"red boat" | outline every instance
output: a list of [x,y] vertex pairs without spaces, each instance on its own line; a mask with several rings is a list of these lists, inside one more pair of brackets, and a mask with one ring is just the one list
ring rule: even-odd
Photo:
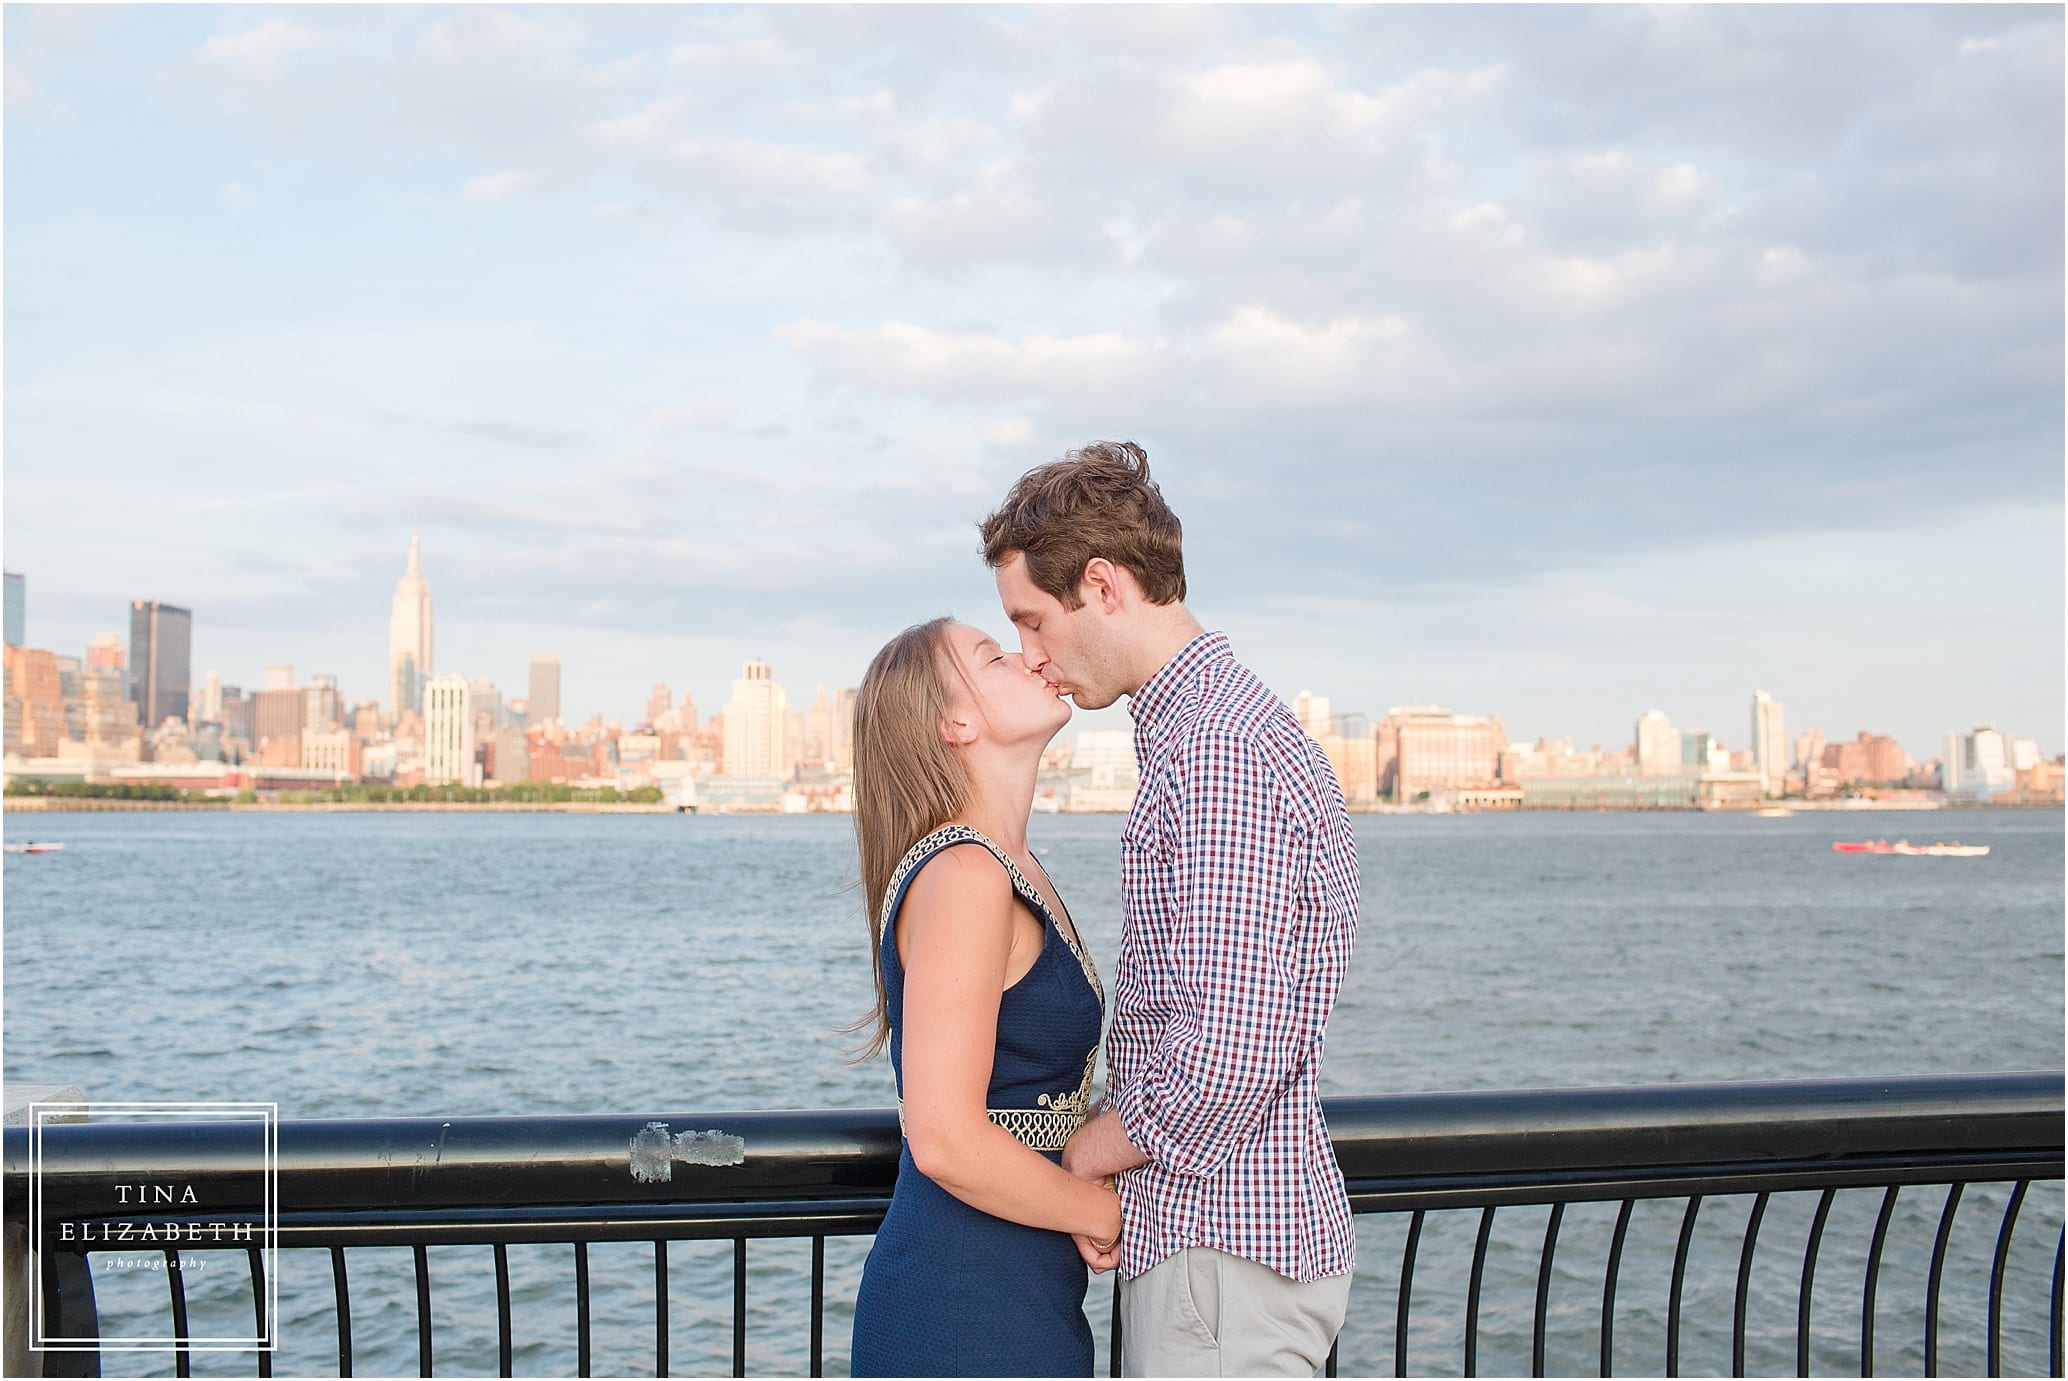
[[1833,850],[1845,853],[1915,856],[1970,857],[1982,857],[1989,853],[1989,846],[1965,846],[1956,841],[1951,844],[1939,842],[1924,846],[1912,845],[1906,840],[1899,840],[1894,845],[1882,840],[1853,842],[1839,841],[1833,843]]

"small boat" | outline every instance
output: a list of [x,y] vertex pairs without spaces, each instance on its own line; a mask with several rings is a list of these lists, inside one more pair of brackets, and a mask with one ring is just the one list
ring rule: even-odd
[[1760,807],[1752,813],[1757,817],[1771,819],[1790,818],[1795,814],[1790,808],[1783,806],[1770,806]]
[[60,842],[43,842],[30,841],[20,844],[4,845],[4,852],[12,854],[36,854],[61,851],[66,847]]
[[1892,844],[1885,840],[1873,841],[1835,841],[1832,846],[1835,851],[1847,853],[1908,856],[1962,857],[1979,857],[1988,855],[1990,846],[1965,846],[1956,841],[1950,844],[1939,842],[1928,845],[1912,845],[1906,840],[1900,840]]

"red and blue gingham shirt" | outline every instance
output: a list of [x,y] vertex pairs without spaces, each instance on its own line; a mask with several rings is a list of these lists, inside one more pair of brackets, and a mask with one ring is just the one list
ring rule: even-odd
[[1354,1268],[1353,1218],[1318,1100],[1324,1029],[1347,968],[1358,915],[1358,862],[1343,795],[1327,760],[1280,699],[1234,658],[1223,633],[1196,637],[1131,697],[1141,784],[1123,833],[1124,920],[1108,1041],[1109,1093],[1127,1137],[1150,1162],[1119,1177],[1125,1217],[1120,1273],[1131,1279],[1180,1249],[1201,1244],[1244,1257],[1300,1282],[1340,1274]]

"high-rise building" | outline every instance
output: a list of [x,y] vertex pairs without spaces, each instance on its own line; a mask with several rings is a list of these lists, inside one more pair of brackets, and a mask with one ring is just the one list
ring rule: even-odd
[[386,736],[387,725],[377,700],[365,700],[355,705],[351,719],[351,727],[354,735],[363,743],[376,741]]
[[397,585],[392,599],[390,637],[390,690],[392,710],[397,717],[405,710],[422,711],[421,688],[433,672],[433,611],[431,594],[421,569],[419,536],[413,529],[407,569]]
[[1756,769],[1763,779],[1767,794],[1774,795],[1782,792],[1789,765],[1789,747],[1785,732],[1783,706],[1762,689],[1754,692],[1752,707],[1752,751]]
[[533,653],[529,665],[529,687],[526,712],[526,726],[559,720],[561,716],[561,659],[558,653]]
[[677,712],[677,718],[680,731],[684,733],[695,733],[699,727],[698,712],[692,694],[686,691]]
[[344,703],[337,687],[337,677],[332,674],[321,674],[312,677],[308,686],[303,689],[305,704],[303,727],[305,731],[327,733],[343,727]]
[[89,642],[86,655],[85,670],[93,672],[108,671],[124,672],[128,667],[121,637],[118,633],[106,632],[94,636]]
[[139,730],[137,706],[128,698],[128,677],[119,670],[83,671],[79,677],[81,708],[81,740],[87,747],[89,757],[134,759],[140,754],[142,737]]
[[4,645],[14,647],[23,646],[25,642],[25,614],[26,600],[24,575],[7,571],[4,575]]
[[1984,725],[1965,735],[1949,734],[1946,753],[1941,765],[1941,786],[1946,792],[1984,800],[2011,789],[2015,784],[2014,748],[2007,736],[1993,726]]
[[424,781],[429,784],[454,783],[469,786],[481,785],[481,776],[475,755],[468,678],[456,673],[434,678],[424,686]]
[[672,707],[672,695],[670,689],[663,683],[654,683],[646,705],[644,722],[648,725],[655,725],[668,715]]
[[1822,761],[1826,740],[1820,725],[1812,728],[1797,736],[1794,741],[1794,760],[1807,771],[1815,769]]
[[823,764],[831,761],[831,710],[824,685],[820,683],[806,718],[804,734],[805,742],[803,757],[808,761]]
[[225,686],[222,693],[221,713],[224,740],[241,739],[249,746],[252,739],[252,701],[243,694],[241,687]]
[[470,721],[476,745],[492,741],[494,733],[503,720],[500,692],[488,678],[469,678]]
[[1635,744],[1637,771],[1639,775],[1677,775],[1683,766],[1681,735],[1662,711],[1653,708],[1636,721]]
[[13,734],[6,747],[31,757],[58,757],[60,743],[66,736],[66,719],[61,680],[53,652],[7,644],[4,656],[5,692]]
[[733,777],[770,777],[788,774],[785,734],[788,708],[783,686],[773,681],[769,664],[757,660],[746,662],[742,677],[733,682],[733,695],[724,712],[724,773]]
[[212,671],[205,675],[194,711],[196,723],[209,722],[220,724],[222,720],[223,685],[220,672]]
[[264,766],[297,767],[301,765],[302,736],[306,723],[308,699],[303,690],[290,686],[283,688],[271,688],[257,692],[253,698],[251,743],[258,760]]
[[835,772],[850,772],[853,767],[852,743],[854,719],[858,688],[849,687],[836,692],[832,709],[832,728],[831,760]]
[[294,671],[291,665],[273,665],[266,668],[264,689],[270,691],[295,689]]
[[1301,728],[1311,738],[1318,740],[1332,734],[1333,726],[1329,697],[1317,696],[1304,689],[1295,696],[1292,706],[1294,715]]
[[156,601],[132,600],[129,666],[132,698],[138,706],[146,731],[155,730],[167,717],[186,719],[191,681],[191,610]]
[[1497,715],[1468,716],[1433,707],[1394,707],[1374,731],[1375,747],[1374,769],[1380,794],[1398,802],[1410,802],[1435,789],[1491,785],[1496,779],[1500,756],[1509,741]]

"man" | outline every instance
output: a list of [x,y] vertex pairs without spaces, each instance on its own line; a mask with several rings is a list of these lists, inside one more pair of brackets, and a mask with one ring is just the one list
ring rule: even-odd
[[1351,1212],[1317,1098],[1324,1030],[1352,949],[1358,906],[1357,860],[1342,792],[1322,752],[1284,704],[1185,608],[1180,525],[1149,476],[1145,452],[1133,443],[1097,443],[1026,474],[981,528],[986,558],[1029,665],[1087,710],[1130,697],[1141,783],[1122,836],[1124,927],[1112,998],[1107,1095],[1063,1151],[1064,1167],[1092,1180],[1117,1175],[1124,1208],[1123,1238],[1112,1253],[1079,1239],[1087,1263],[1120,1271],[1124,1375],[1314,1376],[1344,1320],[1355,1250]]

